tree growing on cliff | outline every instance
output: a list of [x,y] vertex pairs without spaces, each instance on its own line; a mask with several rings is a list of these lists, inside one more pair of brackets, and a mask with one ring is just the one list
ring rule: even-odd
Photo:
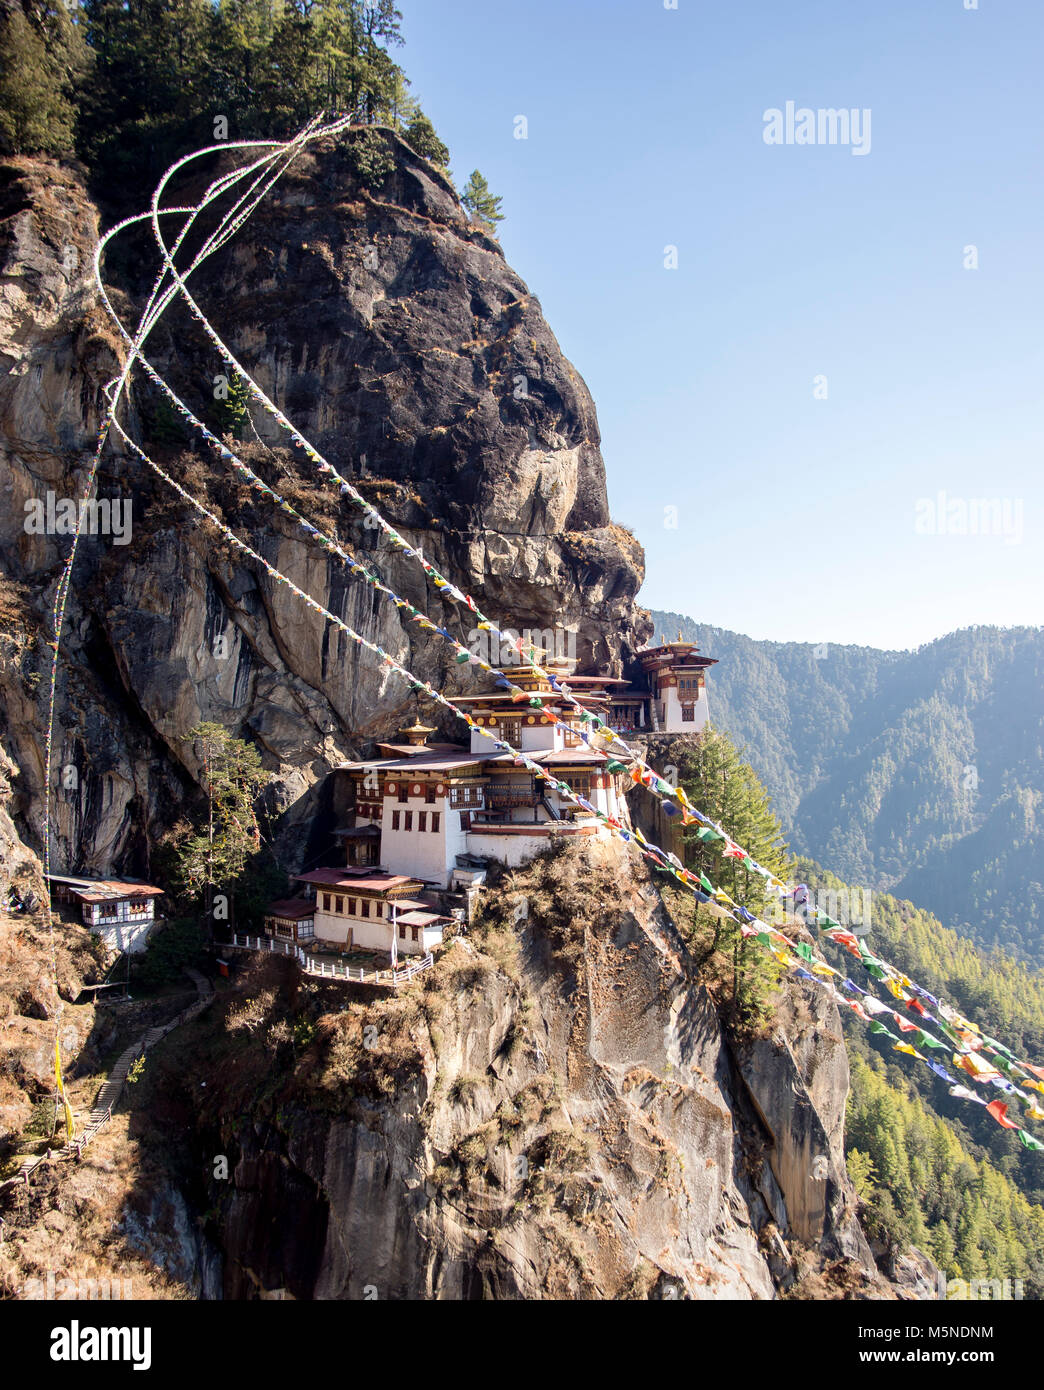
[[505,219],[500,211],[502,197],[492,195],[487,182],[483,175],[476,168],[472,173],[461,194],[460,200],[463,207],[487,227],[490,232],[495,232],[497,224]]
[[73,151],[77,116],[75,90],[90,65],[80,26],[73,22],[65,4],[48,0],[5,0],[0,6],[0,149],[13,154],[36,153],[63,155]]
[[189,732],[201,767],[201,785],[207,799],[207,816],[202,826],[194,831],[186,825],[175,831],[171,845],[177,887],[194,897],[203,897],[209,927],[216,920],[232,920],[235,885],[250,860],[261,848],[260,831],[255,810],[256,800],[267,779],[255,747],[231,735],[225,727],[214,722],[203,722]]
[[[695,806],[717,823],[739,844],[746,848],[754,860],[780,877],[788,875],[790,863],[779,820],[772,810],[770,797],[751,766],[743,760],[727,735],[709,726],[675,756],[678,780]],[[722,857],[713,844],[700,839],[701,825],[692,825],[683,831],[686,864],[705,875],[756,914],[762,915],[770,904],[763,880],[736,860]]]
[[[761,865],[783,878],[788,874],[789,862],[778,819],[772,811],[768,793],[727,736],[709,726],[695,739],[673,747],[670,753],[677,767],[678,785],[684,789],[690,801],[718,824]],[[717,914],[705,953],[705,961],[717,952],[731,952],[732,998],[742,1020],[757,1027],[768,1014],[770,997],[780,972],[775,960],[761,945],[743,939],[735,921]],[[712,843],[699,838],[700,824],[685,828],[682,837],[685,865],[760,917],[766,913],[770,901],[762,879],[734,859],[721,857]]]
[[424,113],[418,111],[403,132],[403,138],[417,154],[444,169],[448,164],[450,155],[448,148],[439,138],[431,121]]

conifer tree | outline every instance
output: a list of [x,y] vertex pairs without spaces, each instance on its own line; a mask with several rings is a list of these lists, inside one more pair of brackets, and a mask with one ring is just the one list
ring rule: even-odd
[[4,0],[0,7],[0,149],[13,154],[38,153],[61,155],[73,152],[76,129],[76,90],[89,68],[89,56],[80,26],[73,22],[65,5],[59,0]]
[[[782,877],[787,875],[788,861],[778,821],[772,812],[767,792],[726,735],[707,726],[697,739],[674,745],[671,755],[677,765],[677,780],[692,803],[713,820],[765,868]],[[716,915],[708,956],[721,949],[732,950],[733,998],[743,1020],[756,1025],[766,1015],[768,1000],[779,975],[779,966],[763,946],[743,939],[734,920]],[[732,859],[725,858],[699,836],[700,825],[689,826],[682,834],[685,865],[758,916],[766,915],[769,903],[763,879]]]
[[472,173],[461,194],[460,200],[463,207],[487,227],[490,232],[495,232],[497,224],[505,219],[500,211],[502,197],[492,195],[487,181],[477,168]]

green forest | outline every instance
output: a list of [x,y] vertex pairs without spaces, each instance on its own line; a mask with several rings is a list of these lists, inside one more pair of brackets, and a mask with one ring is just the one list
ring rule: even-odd
[[970,940],[989,947],[996,943],[1036,964],[1044,964],[1044,655],[1044,630],[971,627],[906,653],[828,644],[761,642],[675,614],[653,612],[657,635],[695,640],[706,654],[720,659],[708,681],[711,720],[729,733],[768,789],[792,847],[855,883],[919,902]]
[[285,137],[320,112],[348,114],[361,124],[390,124],[425,158],[445,167],[450,155],[409,90],[409,82],[391,54],[401,42],[401,16],[390,0],[121,0],[87,0],[73,8],[58,0],[0,0],[0,150],[9,154],[75,155],[89,167],[97,191],[110,194],[126,179],[138,190],[150,189],[172,160],[185,152],[226,139]]
[[[1021,1279],[1025,1298],[1044,1297],[1044,1154],[1029,1151],[979,1107],[950,1096],[946,1084],[916,1060],[898,1054],[851,1012],[841,1010],[852,1075],[845,1129],[849,1171],[862,1201],[862,1217],[872,1237],[896,1250],[914,1246],[928,1254],[950,1279]],[[1018,1055],[1038,1061],[1044,1057],[1044,974],[996,947],[986,951],[940,922],[929,912],[883,892],[871,895],[869,941],[874,951],[927,989],[968,1013],[988,1033],[1004,1040]],[[837,896],[832,901],[851,901],[855,889],[805,857],[790,861],[767,791],[727,736],[710,726],[696,745],[671,755],[677,761],[679,782],[693,801],[774,872]],[[736,925],[703,909],[685,909],[683,893],[667,892],[671,908],[702,965],[704,980],[720,998],[736,1003],[739,1023],[761,1025],[770,1019],[781,970],[763,948],[741,939]],[[684,834],[685,864],[760,914],[770,910],[759,879],[688,828]],[[850,956],[825,938],[819,939],[826,958],[838,968],[853,969]],[[855,981],[867,989],[872,983],[856,966]]]
[[[1023,1278],[1027,1297],[1044,1297],[1044,1155],[1028,1151],[981,1108],[950,1096],[946,1084],[916,1060],[896,1055],[888,1041],[870,1034],[862,1021],[845,1009],[842,1018],[852,1069],[846,1136],[851,1174],[865,1201],[868,1225],[893,1242],[925,1249],[951,1278]],[[1019,1055],[1036,1062],[1044,1056],[1044,975],[997,948],[987,952],[941,924],[931,913],[886,894],[873,894],[869,942],[872,950],[935,994],[964,1011],[987,1033],[1000,1038]],[[794,873],[812,888],[845,892],[848,886],[809,861],[798,860]],[[830,964],[849,970],[851,957],[823,937],[819,941]],[[859,978],[857,966],[854,981],[868,988],[869,977]]]

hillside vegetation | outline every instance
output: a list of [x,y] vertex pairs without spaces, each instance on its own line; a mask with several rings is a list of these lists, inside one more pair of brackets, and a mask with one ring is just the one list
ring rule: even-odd
[[997,944],[1040,964],[1044,958],[1044,630],[979,627],[960,631],[911,652],[889,652],[863,647],[760,642],[671,613],[652,612],[658,634],[692,640],[720,662],[711,672],[709,693],[713,723],[730,734],[769,789],[793,849],[829,866],[847,880],[915,900],[979,945]]

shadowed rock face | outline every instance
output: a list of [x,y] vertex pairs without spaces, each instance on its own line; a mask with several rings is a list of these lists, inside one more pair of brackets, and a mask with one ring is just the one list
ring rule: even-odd
[[[330,142],[303,157],[235,239],[188,282],[220,333],[295,424],[498,623],[518,629],[571,629],[581,661],[619,671],[645,633],[643,613],[631,608],[644,563],[636,541],[609,520],[595,409],[584,383],[563,356],[535,301],[486,233],[468,223],[446,179],[388,132],[394,168],[382,187],[369,192],[355,175],[350,144]],[[149,845],[176,818],[198,772],[184,735],[200,718],[217,719],[260,745],[270,773],[281,848],[290,861],[302,851],[317,781],[370,738],[387,735],[415,707],[404,685],[263,572],[226,549],[137,460],[112,451],[100,472],[99,496],[133,500],[133,536],[126,546],[100,535],[83,537],[63,639],[55,762],[68,771],[56,805],[56,868],[148,873]],[[69,537],[25,533],[26,500],[78,495],[100,418],[101,386],[116,372],[121,345],[91,289],[90,266],[98,218],[75,168],[24,159],[0,168],[0,244],[5,262],[0,293],[0,420],[5,438],[0,485],[0,544],[6,577],[25,585],[19,617],[32,640],[2,653],[0,741],[17,766],[11,812],[29,843],[38,846],[42,824],[44,627]],[[469,679],[446,667],[446,648],[400,622],[399,613],[299,535],[295,523],[230,481],[208,451],[178,444],[179,423],[139,373],[129,413],[133,435],[268,559],[332,611],[424,676],[452,689],[470,688]],[[378,567],[391,586],[464,638],[472,625],[462,611],[444,607],[411,562],[389,551],[256,406],[242,431],[253,467]],[[227,367],[186,310],[176,305],[149,341],[148,355],[203,418],[217,425],[212,383]],[[157,257],[134,235],[108,262],[129,313],[151,286]]]

